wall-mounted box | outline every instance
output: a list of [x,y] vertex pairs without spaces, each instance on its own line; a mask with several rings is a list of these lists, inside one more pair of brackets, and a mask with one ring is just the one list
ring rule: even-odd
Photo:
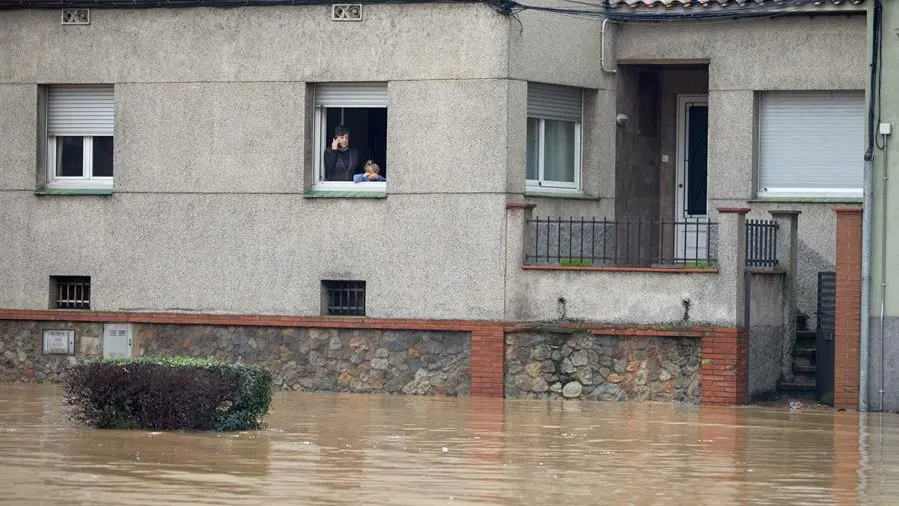
[[43,330],[43,354],[74,355],[75,345],[74,346],[75,336],[75,330]]

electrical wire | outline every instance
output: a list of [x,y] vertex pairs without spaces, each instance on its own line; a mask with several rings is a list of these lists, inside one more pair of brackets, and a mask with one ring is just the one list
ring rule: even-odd
[[[650,13],[642,12],[622,12],[615,8],[610,6],[607,0],[601,5],[581,0],[564,0],[570,3],[588,6],[592,8],[550,7],[524,4],[517,2],[512,2],[512,11],[517,12],[528,10],[557,14],[608,18],[613,21],[624,22],[630,21],[635,22],[691,20],[740,19],[767,18],[809,12],[804,9],[818,4],[821,0],[799,0],[783,1],[758,4],[754,2],[743,4],[738,7],[722,9],[684,10],[673,12]],[[853,0],[853,4],[860,3]]]

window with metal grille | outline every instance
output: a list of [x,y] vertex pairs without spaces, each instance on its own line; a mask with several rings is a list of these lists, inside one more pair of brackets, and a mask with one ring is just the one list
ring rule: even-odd
[[323,315],[365,316],[365,281],[327,280],[322,281],[323,294]]
[[86,276],[51,276],[51,308],[58,309],[90,309],[91,291],[91,286],[90,277]]

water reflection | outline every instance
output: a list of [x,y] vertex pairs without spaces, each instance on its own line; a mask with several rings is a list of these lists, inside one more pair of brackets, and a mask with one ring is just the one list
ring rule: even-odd
[[894,502],[899,495],[899,416],[769,408],[716,408],[672,404],[497,400],[290,393],[277,392],[266,431],[239,433],[155,433],[139,431],[99,431],[73,426],[66,420],[57,387],[46,385],[4,385],[0,385],[0,504],[30,505],[45,504],[137,505],[142,504],[396,504],[401,505],[446,504],[880,504]]

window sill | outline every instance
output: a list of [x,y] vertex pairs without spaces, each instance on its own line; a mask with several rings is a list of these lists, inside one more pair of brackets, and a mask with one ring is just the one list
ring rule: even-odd
[[582,199],[580,200],[599,200],[599,198],[590,196],[585,194],[581,190],[558,189],[534,188],[526,188],[524,195],[526,197],[553,198]]
[[314,189],[303,193],[303,198],[336,198],[359,199],[384,199],[387,195],[386,191],[376,191],[366,190],[360,191],[348,190]]
[[111,196],[115,192],[111,189],[102,189],[96,188],[92,189],[88,188],[42,188],[34,191],[34,194],[40,196],[47,196],[51,195],[60,196]]
[[839,204],[863,204],[863,197],[761,197],[748,200],[749,203],[802,203]]

